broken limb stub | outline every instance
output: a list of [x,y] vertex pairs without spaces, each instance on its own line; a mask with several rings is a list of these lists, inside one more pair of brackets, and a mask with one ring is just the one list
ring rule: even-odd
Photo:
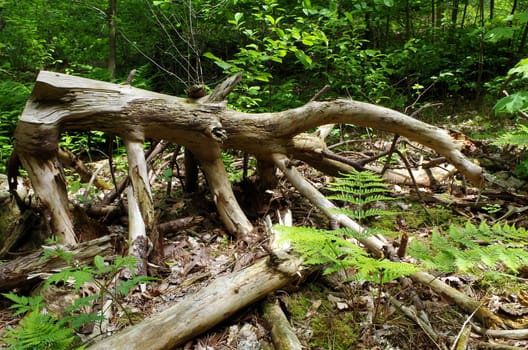
[[270,165],[277,164],[276,154],[291,155],[321,169],[325,164],[317,162],[326,146],[323,140],[312,140],[306,132],[321,125],[337,123],[355,124],[401,135],[431,148],[443,156],[474,184],[479,185],[483,180],[483,171],[461,152],[462,146],[448,131],[417,120],[396,111],[363,102],[342,99],[321,102],[313,101],[297,108],[275,113],[245,113],[229,109],[223,100],[240,79],[240,75],[229,78],[209,95],[198,99],[181,98],[152,92],[125,85],[119,85],[51,72],[41,71],[15,131],[15,149],[33,184],[35,190],[48,211],[52,228],[65,244],[76,244],[76,238],[69,209],[65,181],[57,154],[59,133],[70,130],[100,130],[122,137],[128,144],[132,188],[140,213],[139,217],[148,232],[151,222],[152,199],[148,182],[144,176],[144,159],[139,154],[139,147],[145,138],[161,139],[185,146],[194,154],[205,173],[221,219],[228,230],[239,236],[247,235],[253,228],[234,196],[221,156],[223,149],[237,149],[255,156],[258,160]]

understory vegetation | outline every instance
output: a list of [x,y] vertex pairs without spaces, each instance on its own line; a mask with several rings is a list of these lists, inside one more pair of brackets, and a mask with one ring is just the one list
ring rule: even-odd
[[[477,150],[470,155],[486,170],[491,189],[473,187],[433,153],[408,141],[375,130],[347,125],[336,125],[325,140],[331,151],[343,158],[372,160],[370,171],[354,171],[331,178],[299,163],[293,164],[337,206],[333,212],[351,218],[365,229],[361,233],[339,226],[296,193],[281,177],[276,189],[260,194],[254,181],[259,167],[253,156],[226,149],[222,158],[239,201],[259,234],[267,231],[262,222],[266,214],[278,223],[284,210],[293,212],[293,226],[274,225],[282,244],[288,243],[310,273],[296,285],[275,293],[302,345],[314,349],[388,348],[395,349],[446,349],[460,343],[460,334],[471,318],[450,299],[425,286],[409,286],[413,273],[426,272],[467,294],[506,320],[501,326],[517,329],[528,329],[528,232],[526,184],[528,169],[528,3],[516,0],[476,1],[374,0],[370,1],[134,0],[0,0],[0,174],[6,173],[14,145],[13,133],[40,69],[55,71],[185,97],[198,85],[208,93],[226,77],[243,71],[243,79],[227,99],[231,108],[248,112],[276,112],[299,106],[313,99],[350,98],[391,108],[446,129],[463,131]],[[41,237],[45,224],[36,224],[27,241],[1,256],[0,265],[44,244],[46,258],[66,261],[69,267],[45,276],[42,285],[5,291],[0,299],[0,346],[15,349],[85,349],[104,335],[144,320],[217,275],[238,270],[268,253],[267,238],[237,242],[221,225],[205,180],[199,173],[199,189],[186,188],[183,151],[179,145],[167,145],[150,167],[158,221],[186,220],[160,239],[165,258],[148,266],[152,277],[134,275],[137,260],[124,256],[127,249],[116,248],[116,257],[96,256],[90,264],[81,265],[57,244]],[[94,175],[87,180],[65,168],[71,204],[88,212],[108,195],[108,189],[126,178],[127,165],[124,141],[99,131],[73,131],[62,134],[59,146],[87,165]],[[188,342],[184,349],[234,349],[241,344],[242,324],[251,324],[263,350],[271,337],[257,307]],[[93,219],[76,213],[76,224],[96,227],[102,234],[122,235],[128,225],[122,199],[116,199],[112,211]],[[499,340],[511,350],[528,346],[527,337],[506,339],[485,334],[475,330],[471,349]],[[402,303],[428,315],[438,339],[413,322]],[[369,236],[381,238],[388,246],[381,257],[371,255],[359,241]],[[391,169],[408,175],[407,181],[387,180]],[[447,175],[437,182],[430,169],[436,165]],[[148,140],[144,147],[148,153],[160,140]],[[9,232],[0,232],[0,247],[8,241]],[[418,179],[413,175],[414,168],[428,174]],[[68,307],[52,308],[54,299]]]

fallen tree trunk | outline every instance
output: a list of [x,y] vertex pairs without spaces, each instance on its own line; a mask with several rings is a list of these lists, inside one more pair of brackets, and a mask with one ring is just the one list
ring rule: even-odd
[[[205,174],[220,216],[227,230],[242,237],[254,229],[235,199],[221,156],[222,149],[238,149],[254,155],[261,164],[273,165],[272,155],[289,155],[317,165],[326,146],[322,137],[303,133],[322,124],[346,123],[373,128],[401,135],[434,149],[451,163],[474,184],[479,185],[483,182],[483,170],[464,156],[462,152],[464,145],[445,130],[422,122],[390,109],[366,103],[343,99],[321,102],[312,101],[303,106],[282,112],[253,114],[231,110],[221,102],[240,79],[240,74],[228,79],[210,95],[198,99],[174,97],[135,88],[128,85],[119,85],[51,72],[41,71],[15,132],[15,149],[41,201],[48,209],[52,228],[65,244],[73,244],[77,242],[68,205],[65,179],[59,162],[57,145],[60,133],[67,130],[101,130],[122,137],[128,146],[132,187],[130,202],[139,207],[141,214],[135,216],[135,229],[130,241],[139,242],[133,250],[138,253],[140,244],[147,238],[139,239],[152,225],[152,200],[149,185],[144,176],[145,163],[144,156],[136,151],[145,138],[163,139],[185,146],[197,159]],[[269,178],[270,170],[263,169],[263,173]]]
[[208,330],[235,313],[290,283],[297,277],[300,260],[296,259],[286,260],[270,259],[269,257],[260,260],[249,267],[216,279],[196,293],[187,296],[181,301],[170,308],[116,334],[100,341],[87,348],[91,350],[116,350],[123,349],[132,350],[139,349],[160,350],[171,349],[183,344],[187,341]]
[[[31,284],[33,280],[45,279],[47,275],[58,271],[71,265],[61,257],[45,254],[45,250],[52,250],[56,248],[52,246],[39,249],[39,250],[16,259],[4,262],[0,266],[0,292],[8,291],[17,288],[23,287]],[[63,248],[66,253],[71,253],[75,262],[80,265],[90,264],[96,255],[107,256],[113,252],[112,241],[113,237],[109,235],[94,240],[81,243],[73,249]]]

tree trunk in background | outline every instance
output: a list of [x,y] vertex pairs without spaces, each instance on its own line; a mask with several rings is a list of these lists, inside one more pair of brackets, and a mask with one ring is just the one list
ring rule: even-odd
[[436,28],[438,25],[436,21],[436,15],[437,3],[435,0],[431,0],[431,14],[430,12],[431,18],[431,26],[432,38],[431,40],[433,44],[436,42]]
[[436,27],[441,28],[442,26],[442,20],[443,12],[445,8],[445,0],[437,0],[436,3],[436,9],[435,13],[436,17],[435,23]]
[[467,13],[467,9],[469,4],[469,0],[465,0],[464,3],[464,7],[462,19],[460,24],[460,28],[463,28],[464,26]]
[[411,22],[410,15],[411,17],[410,9],[410,5],[409,0],[406,0],[405,7],[405,37],[407,42],[411,37]]
[[512,9],[510,13],[512,16],[515,12],[518,4],[518,0],[514,0],[512,5]]
[[453,0],[452,5],[451,17],[452,25],[453,28],[456,28],[456,24],[458,19],[459,5],[459,0]]
[[490,17],[489,17],[491,21],[494,17],[494,8],[495,2],[494,0],[490,0],[490,7],[489,11]]
[[480,30],[479,39],[479,53],[477,79],[476,94],[475,101],[477,106],[481,107],[480,105],[482,88],[482,84],[483,84],[482,80],[484,64],[484,17],[484,0],[479,0],[479,13],[480,11],[479,18],[480,18],[479,23]]
[[109,29],[109,44],[108,65],[108,69],[112,78],[116,77],[115,76],[116,64],[116,27],[117,5],[117,0],[109,0],[109,6],[107,16],[108,23]]
[[518,55],[521,56],[522,56],[527,49],[526,47],[528,39],[528,21],[525,25],[521,38],[519,47],[518,51]]

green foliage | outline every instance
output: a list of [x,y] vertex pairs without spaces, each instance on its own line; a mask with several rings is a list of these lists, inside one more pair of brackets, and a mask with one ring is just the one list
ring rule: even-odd
[[3,96],[0,100],[0,172],[5,172],[5,164],[13,149],[12,142],[12,136],[18,122],[18,118],[27,99],[30,93],[30,89],[27,85],[11,80],[0,80],[0,96]]
[[437,230],[433,231],[431,241],[427,243],[414,240],[409,247],[409,254],[420,260],[425,267],[446,272],[476,273],[485,271],[492,274],[498,274],[497,270],[505,270],[506,274],[516,274],[519,268],[528,264],[528,251],[524,248],[528,242],[528,232],[524,229],[505,224],[503,225],[497,224],[490,226],[483,222],[478,226],[468,222],[465,227],[452,225],[445,234]]
[[[526,91],[526,85],[520,85],[525,90],[518,91],[507,96],[499,100],[494,107],[495,113],[503,113],[514,114],[520,111],[528,111],[528,91]],[[506,78],[510,80],[510,84],[514,86],[524,83],[528,76],[528,58],[526,58],[521,60],[512,68],[508,71]]]
[[511,132],[507,132],[499,136],[497,140],[492,144],[499,145],[514,145],[522,147],[528,145],[528,125],[518,124],[517,129]]
[[[73,328],[69,327],[63,320],[58,320],[54,317],[46,313],[42,310],[43,304],[43,297],[39,296],[32,297],[20,296],[13,293],[4,293],[3,296],[14,303],[9,308],[16,310],[14,315],[26,314],[23,319],[19,322],[19,327],[6,330],[5,335],[2,339],[6,344],[10,344],[12,349],[29,349],[33,350],[48,349],[58,350],[67,349],[71,349],[76,338],[73,332]],[[81,349],[84,347],[77,347],[74,349]]]
[[[499,100],[494,107],[495,113],[501,113],[514,114],[528,111],[528,93],[526,83],[526,78],[528,78],[528,58],[526,58],[521,60],[508,72],[507,79],[511,80],[511,84],[514,86],[521,86],[522,90],[511,94]],[[500,135],[494,143],[496,145],[513,145],[521,147],[528,145],[528,127],[524,124],[519,123],[514,130]],[[528,177],[528,160],[524,160],[516,168],[517,176]]]
[[30,297],[22,296],[12,293],[4,293],[3,296],[14,303],[8,308],[16,310],[14,314],[15,316],[36,310],[40,310],[41,304],[42,306],[43,297],[41,296]]
[[[28,313],[19,323],[19,327],[10,329],[5,332],[5,338],[1,338],[4,342],[11,345],[10,349],[19,350],[64,350],[71,349],[76,338],[72,328],[66,327],[50,315],[41,313],[37,309]],[[85,347],[75,347],[75,349],[82,349]]]
[[353,268],[355,274],[348,279],[355,280],[369,281],[377,283],[384,283],[389,282],[397,278],[415,273],[419,269],[412,265],[405,263],[393,262],[386,259],[376,259],[371,257],[360,247],[350,240],[356,235],[350,235],[350,230],[335,230],[331,231],[319,230],[308,227],[296,227],[276,226],[275,228],[280,234],[280,241],[291,241],[292,245],[301,255],[306,265],[321,265],[326,266],[324,272],[326,275],[334,272]]
[[336,178],[335,182],[331,183],[327,190],[337,193],[327,198],[341,201],[346,203],[347,207],[338,208],[334,211],[348,216],[356,220],[360,223],[364,223],[366,219],[378,216],[389,216],[395,214],[395,212],[378,207],[373,207],[374,204],[382,205],[380,204],[394,199],[386,195],[388,191],[387,187],[389,186],[380,176],[373,172],[352,170],[349,174],[341,174],[341,177]]
[[520,111],[528,111],[528,91],[522,91],[510,95],[503,98],[499,100],[496,104],[494,108],[496,112],[501,113],[505,113],[514,114]]
[[[107,264],[101,256],[95,256],[93,266],[89,265],[68,267],[50,276],[46,281],[46,285],[61,283],[66,283],[73,280],[75,290],[79,290],[84,283],[90,282],[94,283],[100,287],[104,293],[108,293],[116,302],[120,296],[126,296],[132,288],[141,283],[146,283],[155,279],[145,276],[134,276],[135,266],[137,262],[137,258],[129,256],[122,257],[118,256],[112,264]],[[132,277],[126,281],[121,281],[110,290],[110,285],[114,277],[123,269],[127,269],[131,272]]]
[[[386,259],[374,259],[351,239],[370,233],[367,231],[359,234],[348,229],[338,230],[319,230],[308,227],[291,227],[277,226],[276,230],[280,233],[280,241],[291,241],[292,245],[301,255],[306,265],[326,265],[324,272],[331,273],[342,270],[354,269],[354,275],[349,280],[362,280],[380,283],[386,283],[402,276],[409,275],[419,270],[414,266],[406,263],[393,262]],[[371,217],[393,215],[392,211],[376,208],[367,208],[372,204],[386,201],[392,199],[384,194],[388,191],[387,186],[376,173],[353,171],[352,173],[344,175],[331,184],[330,190],[338,193],[327,198],[341,200],[353,208],[345,208],[335,209],[340,213],[347,215],[354,219],[364,220]]]
[[[131,257],[116,257],[112,264],[106,263],[101,256],[94,257],[93,266],[77,266],[72,255],[59,248],[55,249],[46,249],[45,256],[61,258],[74,265],[50,276],[46,281],[43,288],[47,288],[52,284],[68,285],[73,282],[74,290],[78,292],[84,283],[94,283],[100,289],[100,294],[77,297],[72,305],[65,308],[65,313],[60,319],[46,313],[43,297],[39,296],[32,297],[20,296],[13,293],[7,293],[2,295],[12,301],[11,309],[15,309],[15,315],[26,314],[19,323],[18,327],[8,330],[2,340],[8,344],[11,344],[13,349],[51,349],[55,350],[72,349],[76,339],[74,331],[87,323],[103,321],[104,316],[98,313],[91,314],[81,311],[97,302],[102,303],[103,299],[107,297],[111,298],[124,312],[130,318],[127,310],[121,305],[120,300],[141,283],[150,283],[154,278],[134,275],[137,258]],[[133,274],[131,278],[114,284],[115,278],[125,268]]]

